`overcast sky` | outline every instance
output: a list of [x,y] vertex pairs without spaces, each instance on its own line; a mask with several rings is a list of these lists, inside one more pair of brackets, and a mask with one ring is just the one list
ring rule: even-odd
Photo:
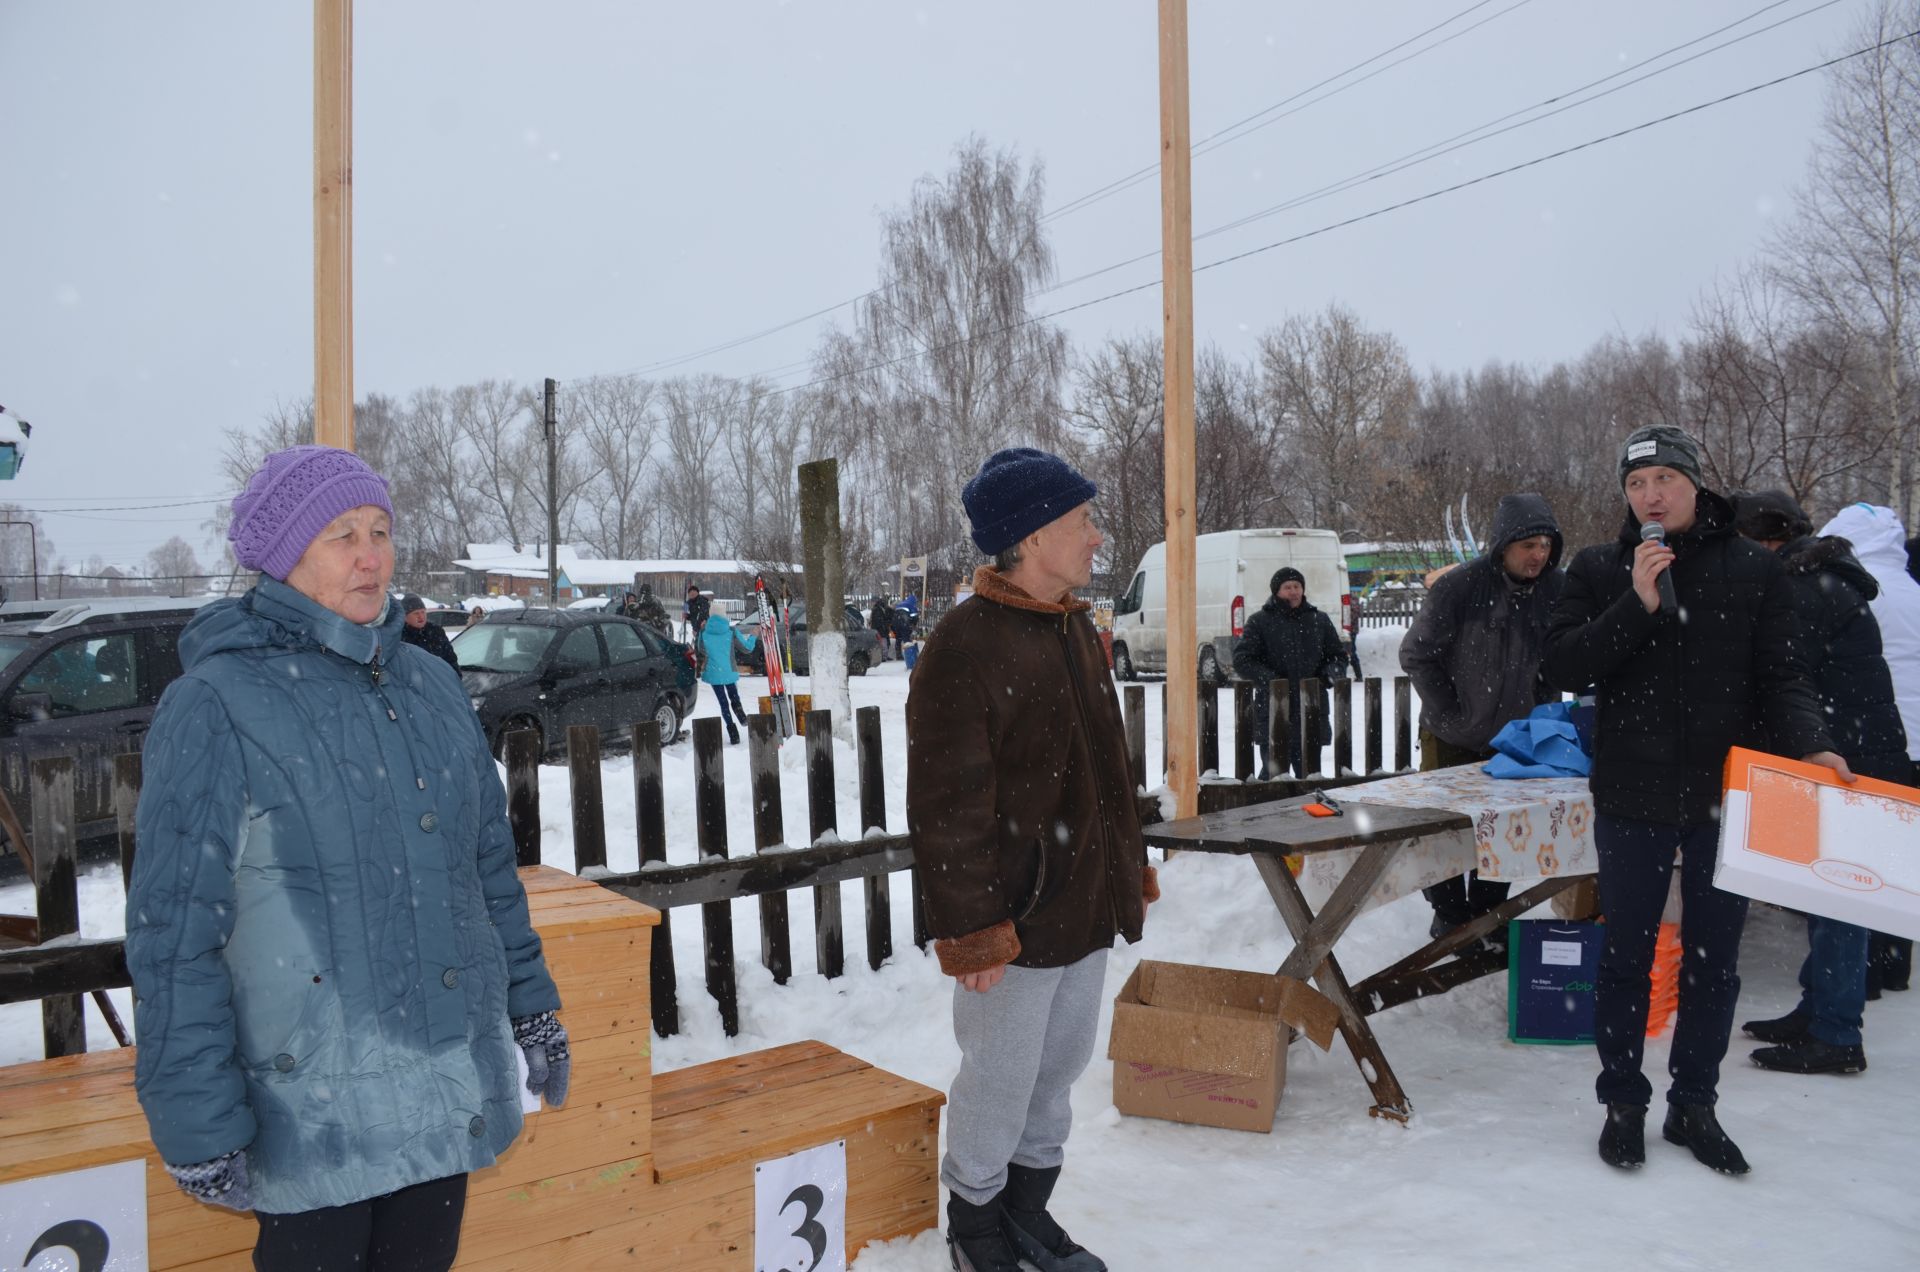
[[[640,370],[851,298],[874,284],[878,218],[971,132],[1045,162],[1049,206],[1057,208],[1157,160],[1156,6],[1149,0],[645,4],[363,1],[355,14],[356,393]],[[47,510],[218,497],[220,433],[311,393],[311,6],[301,0],[170,0],[166,4],[0,0],[0,402],[37,425],[28,466],[0,497]],[[1779,77],[1841,52],[1866,0],[1489,0],[1420,39],[1472,0],[1322,3],[1191,0],[1192,133],[1202,139],[1403,42],[1405,47],[1262,118],[1273,122],[1194,160],[1196,232],[1275,206],[1737,24],[1601,89],[1785,19],[1785,24],[1563,114],[1199,242],[1200,265],[1384,207]],[[1243,354],[1263,329],[1337,299],[1400,339],[1420,369],[1574,358],[1606,333],[1681,332],[1700,290],[1752,257],[1789,207],[1817,127],[1823,79],[1812,75],[1570,155],[1199,274],[1197,337]],[[1050,223],[1062,281],[1158,249],[1156,177]],[[174,532],[204,548],[207,506],[46,516],[59,556],[133,561]],[[682,367],[800,381],[823,319]],[[1076,344],[1159,327],[1157,288],[1063,315]],[[1159,278],[1151,258],[1043,296],[1049,310]]]

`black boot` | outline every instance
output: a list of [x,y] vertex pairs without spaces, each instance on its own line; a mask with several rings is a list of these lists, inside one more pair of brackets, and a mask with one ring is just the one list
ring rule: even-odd
[[1004,1212],[1000,1195],[984,1205],[974,1205],[955,1193],[950,1193],[948,1205],[948,1243],[953,1268],[958,1272],[1022,1272],[1021,1265],[1003,1230]]
[[1773,1044],[1795,1043],[1807,1038],[1811,1018],[1810,1013],[1797,1006],[1793,1011],[1774,1019],[1750,1021],[1742,1024],[1742,1031],[1757,1041]]
[[1007,1184],[1001,1196],[1005,1208],[1006,1234],[1021,1257],[1043,1272],[1106,1272],[1107,1264],[1072,1241],[1056,1221],[1048,1213],[1046,1207],[1061,1170],[1059,1166],[1043,1169],[1009,1164]]
[[1753,1052],[1750,1057],[1756,1066],[1772,1071],[1802,1074],[1850,1074],[1862,1072],[1868,1067],[1862,1046],[1842,1046],[1826,1043],[1810,1036],[1780,1045],[1762,1048]]
[[1599,1141],[1599,1152],[1602,1159],[1608,1165],[1624,1169],[1637,1169],[1645,1163],[1644,1136],[1645,1105],[1608,1104],[1606,1122]]
[[1909,988],[1911,972],[1913,941],[1876,932],[1870,935],[1869,952],[1869,976],[1877,978],[1881,989],[1889,991],[1905,991]]
[[1670,1104],[1663,1128],[1663,1137],[1669,1142],[1689,1149],[1698,1161],[1716,1171],[1731,1175],[1744,1175],[1750,1171],[1750,1167],[1737,1147],[1719,1126],[1713,1106]]

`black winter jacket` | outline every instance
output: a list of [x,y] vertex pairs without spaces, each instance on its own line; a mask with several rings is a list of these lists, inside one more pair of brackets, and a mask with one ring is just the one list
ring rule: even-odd
[[[1549,621],[1565,586],[1565,572],[1559,568],[1563,543],[1547,501],[1533,493],[1503,497],[1495,513],[1492,542],[1486,554],[1438,579],[1400,646],[1400,662],[1421,698],[1420,724],[1443,741],[1464,750],[1485,753],[1499,728],[1560,695],[1538,675]],[[1549,531],[1553,544],[1545,572],[1532,582],[1518,583],[1503,568],[1503,553],[1513,542]]]
[[1848,541],[1839,537],[1808,537],[1784,545],[1778,552],[1788,571],[1802,632],[1809,645],[1808,660],[1827,728],[1837,750],[1855,773],[1904,784],[1912,779],[1912,764],[1889,668],[1883,656],[1880,629],[1868,603],[1879,593],[1879,585],[1853,555]]
[[1255,709],[1260,719],[1267,717],[1269,684],[1276,679],[1289,680],[1289,701],[1294,720],[1299,721],[1300,681],[1316,677],[1323,682],[1319,715],[1319,740],[1322,746],[1331,740],[1330,696],[1323,686],[1347,675],[1347,654],[1331,619],[1304,599],[1298,607],[1289,607],[1275,595],[1248,621],[1233,651],[1234,674],[1255,684]]
[[430,622],[417,629],[409,625],[403,626],[401,636],[403,643],[415,645],[445,661],[458,673],[460,665],[451,640],[440,626]]
[[1719,494],[1699,492],[1694,526],[1667,539],[1677,556],[1670,568],[1682,615],[1648,614],[1632,587],[1631,574],[1640,528],[1630,511],[1617,541],[1582,549],[1569,568],[1565,592],[1551,619],[1542,671],[1550,684],[1574,693],[1593,687],[1598,697],[1597,736],[1590,785],[1600,814],[1685,827],[1713,821],[1722,799],[1726,753],[1736,744],[1795,756],[1834,748],[1819,712],[1785,567],[1772,553],[1732,532],[1732,507]]

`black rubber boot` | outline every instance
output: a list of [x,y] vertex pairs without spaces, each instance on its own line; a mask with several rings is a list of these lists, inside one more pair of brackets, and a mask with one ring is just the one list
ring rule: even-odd
[[957,1194],[950,1193],[948,1205],[948,1243],[953,1268],[958,1272],[1023,1272],[1019,1261],[1004,1231],[1003,1195],[984,1205],[973,1205]]
[[1778,1018],[1745,1022],[1741,1027],[1743,1032],[1757,1041],[1773,1044],[1795,1043],[1809,1037],[1810,1014],[1798,1008]]
[[1759,1049],[1751,1054],[1752,1062],[1757,1066],[1771,1071],[1800,1074],[1852,1074],[1862,1072],[1868,1067],[1862,1046],[1843,1046],[1826,1043],[1810,1036],[1787,1043]]
[[1005,1215],[1007,1236],[1021,1257],[1043,1272],[1106,1272],[1107,1264],[1072,1241],[1047,1211],[1047,1205],[1062,1168],[1034,1168],[1010,1163],[1007,1184],[1001,1196]]
[[1870,935],[1868,966],[1870,979],[1877,979],[1881,989],[1902,993],[1910,987],[1913,941],[1876,932]]
[[1669,1142],[1689,1149],[1697,1160],[1715,1171],[1730,1175],[1743,1175],[1750,1172],[1750,1167],[1737,1147],[1719,1126],[1714,1108],[1708,1105],[1670,1104],[1663,1128],[1663,1137]]
[[1605,1164],[1622,1169],[1637,1169],[1645,1164],[1644,1125],[1646,1106],[1615,1103],[1607,1105],[1607,1117],[1599,1142],[1599,1153]]

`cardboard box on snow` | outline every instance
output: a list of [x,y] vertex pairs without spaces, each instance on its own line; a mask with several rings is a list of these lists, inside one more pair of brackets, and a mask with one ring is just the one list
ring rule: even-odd
[[1116,1108],[1125,1114],[1259,1132],[1271,1131],[1284,1082],[1290,1026],[1299,1029],[1326,1051],[1339,1024],[1338,1008],[1308,985],[1289,977],[1145,960],[1137,966],[1116,998],[1108,1056],[1114,1063],[1113,1091]]
[[1735,747],[1729,754],[1715,885],[1727,891],[1895,935],[1920,939],[1920,789],[1862,777],[1849,786],[1827,768]]

